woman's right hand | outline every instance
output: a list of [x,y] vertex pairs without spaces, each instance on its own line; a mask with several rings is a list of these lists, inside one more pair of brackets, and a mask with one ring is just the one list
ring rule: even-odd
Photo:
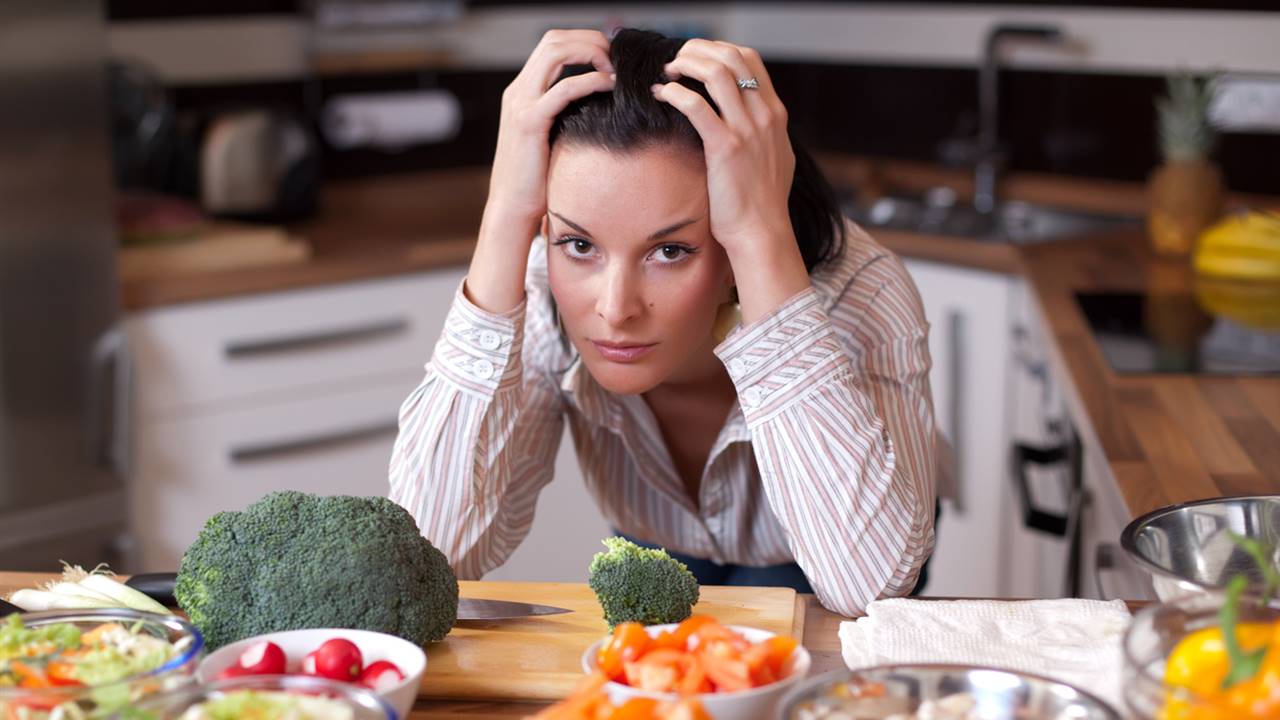
[[[515,308],[524,297],[523,284],[529,242],[546,212],[546,179],[550,155],[549,132],[556,116],[572,101],[593,93],[612,90],[615,82],[609,56],[609,39],[596,30],[550,30],[544,35],[517,76],[503,92],[498,138],[482,225],[466,283],[467,294],[476,305],[491,312],[505,312]],[[592,65],[595,70],[556,81],[567,65]]]
[[[570,102],[593,93],[611,90],[614,85],[613,70],[609,58],[609,41],[601,32],[594,30],[550,30],[544,35],[520,72],[503,93],[496,151],[490,183],[489,203],[498,203],[504,211],[540,220],[546,209],[546,177],[550,152],[548,137],[554,119]],[[556,81],[566,66],[590,64],[595,70]]]

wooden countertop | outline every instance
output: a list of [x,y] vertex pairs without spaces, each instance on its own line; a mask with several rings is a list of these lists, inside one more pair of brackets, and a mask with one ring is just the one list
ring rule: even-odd
[[151,277],[121,284],[122,307],[129,312],[176,304],[377,278],[467,263],[473,253],[475,238],[487,193],[488,168],[467,168],[427,173],[388,176],[332,183],[322,190],[317,215],[289,226],[290,233],[308,240],[312,249],[312,258],[302,263],[258,268]]
[[1142,232],[1125,232],[1089,239],[1025,247],[1021,251],[1024,270],[1037,299],[1059,362],[1074,386],[1074,398],[1097,438],[1132,517],[1165,505],[1215,496],[1280,492],[1280,377],[1182,375],[1119,375],[1112,370],[1102,354],[1073,296],[1076,291],[1141,291],[1149,294],[1147,321],[1153,334],[1166,336],[1171,342],[1200,333],[1203,316],[1186,298],[1197,282],[1186,261],[1169,261],[1152,256]]

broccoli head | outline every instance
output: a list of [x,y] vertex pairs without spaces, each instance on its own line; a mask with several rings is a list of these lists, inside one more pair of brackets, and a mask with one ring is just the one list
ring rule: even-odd
[[694,576],[683,563],[669,556],[665,550],[643,548],[619,536],[603,540],[608,551],[595,554],[589,569],[589,585],[595,593],[604,611],[605,618],[611,628],[623,622],[634,621],[647,625],[679,622],[689,617],[699,597],[699,586]]
[[393,634],[422,645],[443,639],[456,621],[459,591],[457,580],[443,553],[427,542],[406,510],[384,497],[319,496],[293,491],[271,492],[242,511],[221,512],[211,517],[182,559],[174,594],[180,606],[203,634],[210,649],[253,635],[293,629],[327,627],[362,629]]

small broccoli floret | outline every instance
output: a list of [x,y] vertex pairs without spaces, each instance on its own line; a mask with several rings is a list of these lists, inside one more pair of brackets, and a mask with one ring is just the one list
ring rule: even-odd
[[292,629],[326,627],[362,629],[394,634],[421,645],[443,639],[456,621],[459,590],[456,577],[443,554],[422,537],[412,517],[402,508],[384,497],[318,496],[292,491],[272,492],[242,511],[218,513],[212,517],[183,557],[175,591],[176,599],[212,649],[249,636]]
[[669,556],[665,550],[643,548],[619,536],[603,540],[608,551],[595,554],[589,569],[589,585],[595,593],[604,611],[605,619],[611,628],[623,622],[634,621],[647,625],[679,622],[689,617],[699,597],[699,586],[694,576],[683,563]]

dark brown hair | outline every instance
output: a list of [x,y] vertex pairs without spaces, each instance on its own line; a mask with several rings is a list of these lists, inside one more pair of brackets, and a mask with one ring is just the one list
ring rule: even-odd
[[[678,143],[702,154],[702,141],[696,129],[679,110],[653,97],[650,87],[656,83],[669,81],[661,68],[675,57],[685,41],[645,30],[621,29],[611,40],[610,57],[618,79],[612,92],[593,93],[572,103],[556,117],[550,132],[550,141],[587,144],[611,151],[641,150],[657,144]],[[793,141],[792,145],[796,161],[795,173],[788,200],[790,218],[805,265],[809,271],[841,254],[845,243],[844,220],[833,190],[810,155]],[[702,82],[682,77],[681,84],[699,93],[715,108],[715,104]]]

